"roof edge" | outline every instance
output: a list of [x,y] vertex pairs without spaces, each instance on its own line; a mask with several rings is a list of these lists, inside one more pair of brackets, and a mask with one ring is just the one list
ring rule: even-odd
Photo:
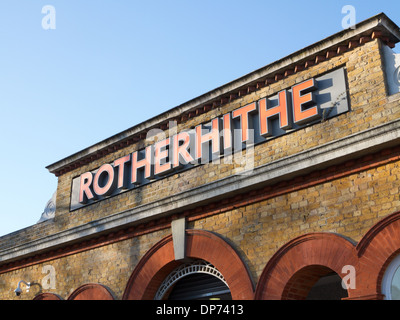
[[372,31],[376,31],[380,32],[378,38],[384,39],[386,43],[394,45],[396,43],[400,42],[400,30],[398,26],[383,13],[381,13],[372,17],[357,24],[354,29],[349,29],[343,30],[274,62],[234,80],[158,115],[102,141],[74,154],[52,164],[46,167],[49,171],[57,176],[63,173],[74,169],[94,159],[97,159],[104,155],[132,144],[144,139],[147,130],[155,128],[167,129],[168,122],[184,115],[191,117],[191,112],[197,109],[201,111],[195,112],[193,116],[206,112],[216,103],[218,98],[231,93],[239,91],[244,88],[249,92],[251,87],[257,87],[259,79],[267,78],[278,74],[289,68],[293,68],[298,64],[306,62],[308,58],[316,56],[320,53],[332,48],[336,48],[342,44],[347,43],[353,39],[357,38],[370,36]]

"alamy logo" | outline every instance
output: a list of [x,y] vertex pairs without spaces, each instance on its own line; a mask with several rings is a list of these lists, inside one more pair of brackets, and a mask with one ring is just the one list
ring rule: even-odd
[[347,265],[342,268],[342,274],[346,275],[342,278],[342,285],[343,289],[347,290],[350,289],[356,289],[356,270],[354,266],[350,265]]
[[56,29],[56,11],[54,6],[50,5],[45,5],[44,7],[43,5],[41,12],[46,15],[42,18],[41,24],[43,29],[46,30],[52,30]]
[[47,290],[52,289],[56,289],[56,274],[55,269],[53,266],[49,265],[45,265],[42,269],[42,274],[46,274],[42,279],[41,284],[43,289]]
[[342,19],[342,28],[345,29],[355,29],[356,21],[356,11],[355,7],[350,5],[345,5],[347,6],[343,6],[342,10],[342,14],[346,14],[345,15]]

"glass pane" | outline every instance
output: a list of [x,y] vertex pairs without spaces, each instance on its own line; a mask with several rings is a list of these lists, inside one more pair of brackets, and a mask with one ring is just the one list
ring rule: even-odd
[[400,268],[397,268],[396,272],[394,274],[391,285],[391,296],[392,300],[400,300]]

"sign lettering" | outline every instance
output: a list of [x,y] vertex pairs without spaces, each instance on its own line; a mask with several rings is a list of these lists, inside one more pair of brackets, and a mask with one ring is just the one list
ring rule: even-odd
[[136,188],[180,171],[210,162],[246,148],[246,146],[265,142],[321,120],[322,117],[332,117],[348,111],[349,107],[347,99],[344,69],[338,69],[320,77],[307,80],[281,91],[270,97],[266,97],[246,105],[214,119],[207,123],[201,124],[190,130],[173,134],[148,146],[144,149],[135,151],[111,162],[104,164],[94,171],[84,173],[74,179],[72,183],[71,205],[70,209],[74,210],[128,190]]

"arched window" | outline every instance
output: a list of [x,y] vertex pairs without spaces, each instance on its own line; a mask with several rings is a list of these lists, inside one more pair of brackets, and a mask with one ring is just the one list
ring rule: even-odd
[[222,274],[211,264],[203,260],[198,260],[181,265],[168,275],[159,288],[155,297],[155,300],[167,299],[174,300],[193,300],[214,299],[231,300],[232,298],[229,288]]
[[382,280],[382,292],[385,296],[385,300],[400,300],[400,255],[398,255],[388,266]]

